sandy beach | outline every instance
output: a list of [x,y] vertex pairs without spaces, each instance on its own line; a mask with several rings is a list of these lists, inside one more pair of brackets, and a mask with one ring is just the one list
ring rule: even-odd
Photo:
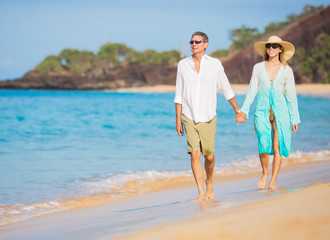
[[[277,190],[258,190],[256,183],[259,177],[259,172],[255,172],[240,174],[220,174],[215,177],[215,190],[216,203],[205,202],[199,203],[191,202],[196,196],[196,190],[192,178],[174,182],[156,190],[140,196],[99,204],[41,216],[18,222],[0,226],[0,239],[134,239],[198,239],[202,238],[215,239],[263,239],[266,234],[268,239],[297,239],[328,239],[330,235],[330,213],[328,201],[330,194],[330,161],[325,160],[315,162],[306,156],[299,159],[285,162],[279,177]],[[323,157],[329,156],[328,151]]]
[[[330,84],[296,84],[296,88],[297,94],[301,95],[310,96],[319,96],[327,98],[330,98]],[[158,85],[156,86],[143,87],[129,88],[124,88],[116,90],[119,92],[130,92],[151,93],[162,93],[175,92],[175,86],[171,85]],[[248,89],[248,84],[231,84],[231,85],[233,89],[236,94],[246,94],[246,93]]]
[[277,196],[269,199],[239,206],[235,208],[218,213],[213,213],[181,223],[158,228],[134,235],[122,239],[133,239],[137,240],[142,239],[228,239],[236,240],[243,239],[306,239],[330,239],[330,212],[329,208],[330,188],[330,183],[324,184],[317,184],[302,190]]
[[[252,201],[248,203],[233,206],[227,209],[220,210],[199,216],[192,217],[191,219],[133,234],[118,239],[144,240],[153,239],[162,239],[166,240],[173,239],[228,239],[232,240],[245,239],[307,239],[329,239],[330,235],[330,211],[329,206],[330,188],[330,184],[327,179],[330,179],[329,171],[321,181],[309,180],[312,185],[304,188],[296,187],[295,188],[285,187],[279,189],[275,191],[262,190],[258,193],[265,192],[268,198],[258,201]],[[315,163],[317,164],[304,164],[284,167],[284,172],[289,179],[293,171],[304,172],[308,175],[313,167],[317,168],[324,164]]]

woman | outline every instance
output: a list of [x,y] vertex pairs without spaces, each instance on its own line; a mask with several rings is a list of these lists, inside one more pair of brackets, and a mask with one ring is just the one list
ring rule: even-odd
[[[241,109],[241,117],[244,123],[249,113],[249,108],[258,93],[255,115],[255,125],[258,141],[259,156],[262,168],[262,176],[258,183],[258,187],[262,189],[266,186],[268,174],[268,169],[269,155],[274,155],[272,166],[272,176],[267,189],[276,189],[276,181],[282,162],[282,156],[288,157],[291,150],[291,131],[296,132],[300,123],[294,77],[292,69],[286,62],[294,55],[295,49],[291,43],[287,42],[276,36],[270,36],[267,42],[257,42],[254,46],[256,51],[264,58],[263,62],[255,64],[250,82],[248,91],[243,105]],[[285,95],[282,93],[285,88]]]

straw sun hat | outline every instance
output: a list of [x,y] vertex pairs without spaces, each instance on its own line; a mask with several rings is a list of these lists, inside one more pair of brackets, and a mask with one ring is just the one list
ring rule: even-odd
[[280,44],[283,48],[284,49],[282,53],[286,61],[287,61],[292,58],[293,54],[294,56],[295,49],[294,45],[289,42],[285,41],[282,41],[282,39],[276,36],[272,36],[268,38],[268,41],[266,41],[256,42],[254,46],[255,50],[263,57],[265,56],[266,52],[266,46],[264,46],[268,43],[276,43]]

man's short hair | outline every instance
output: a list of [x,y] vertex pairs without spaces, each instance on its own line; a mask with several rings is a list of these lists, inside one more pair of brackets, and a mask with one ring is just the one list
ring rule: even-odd
[[192,38],[197,35],[202,37],[204,42],[208,42],[208,38],[207,34],[203,33],[205,32],[198,31],[193,33],[191,38]]

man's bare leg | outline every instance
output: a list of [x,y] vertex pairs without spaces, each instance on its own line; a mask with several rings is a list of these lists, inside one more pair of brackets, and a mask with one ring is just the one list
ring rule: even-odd
[[273,129],[274,133],[273,136],[273,145],[274,157],[272,165],[272,177],[269,183],[268,189],[276,189],[276,182],[278,174],[280,170],[282,161],[282,157],[280,156],[279,147],[278,133],[277,129],[276,120],[274,120],[273,125]]
[[207,155],[203,157],[205,160],[204,165],[206,173],[206,192],[205,199],[211,201],[215,201],[214,197],[213,186],[213,175],[215,160],[214,155]]
[[267,153],[261,153],[263,154],[259,154],[260,161],[262,168],[262,175],[258,183],[258,187],[263,190],[266,185],[268,176],[268,172],[269,154]]
[[204,200],[205,196],[203,181],[203,169],[200,158],[200,152],[191,152],[191,166],[195,180],[198,190],[198,196],[196,200],[193,201],[200,201]]

